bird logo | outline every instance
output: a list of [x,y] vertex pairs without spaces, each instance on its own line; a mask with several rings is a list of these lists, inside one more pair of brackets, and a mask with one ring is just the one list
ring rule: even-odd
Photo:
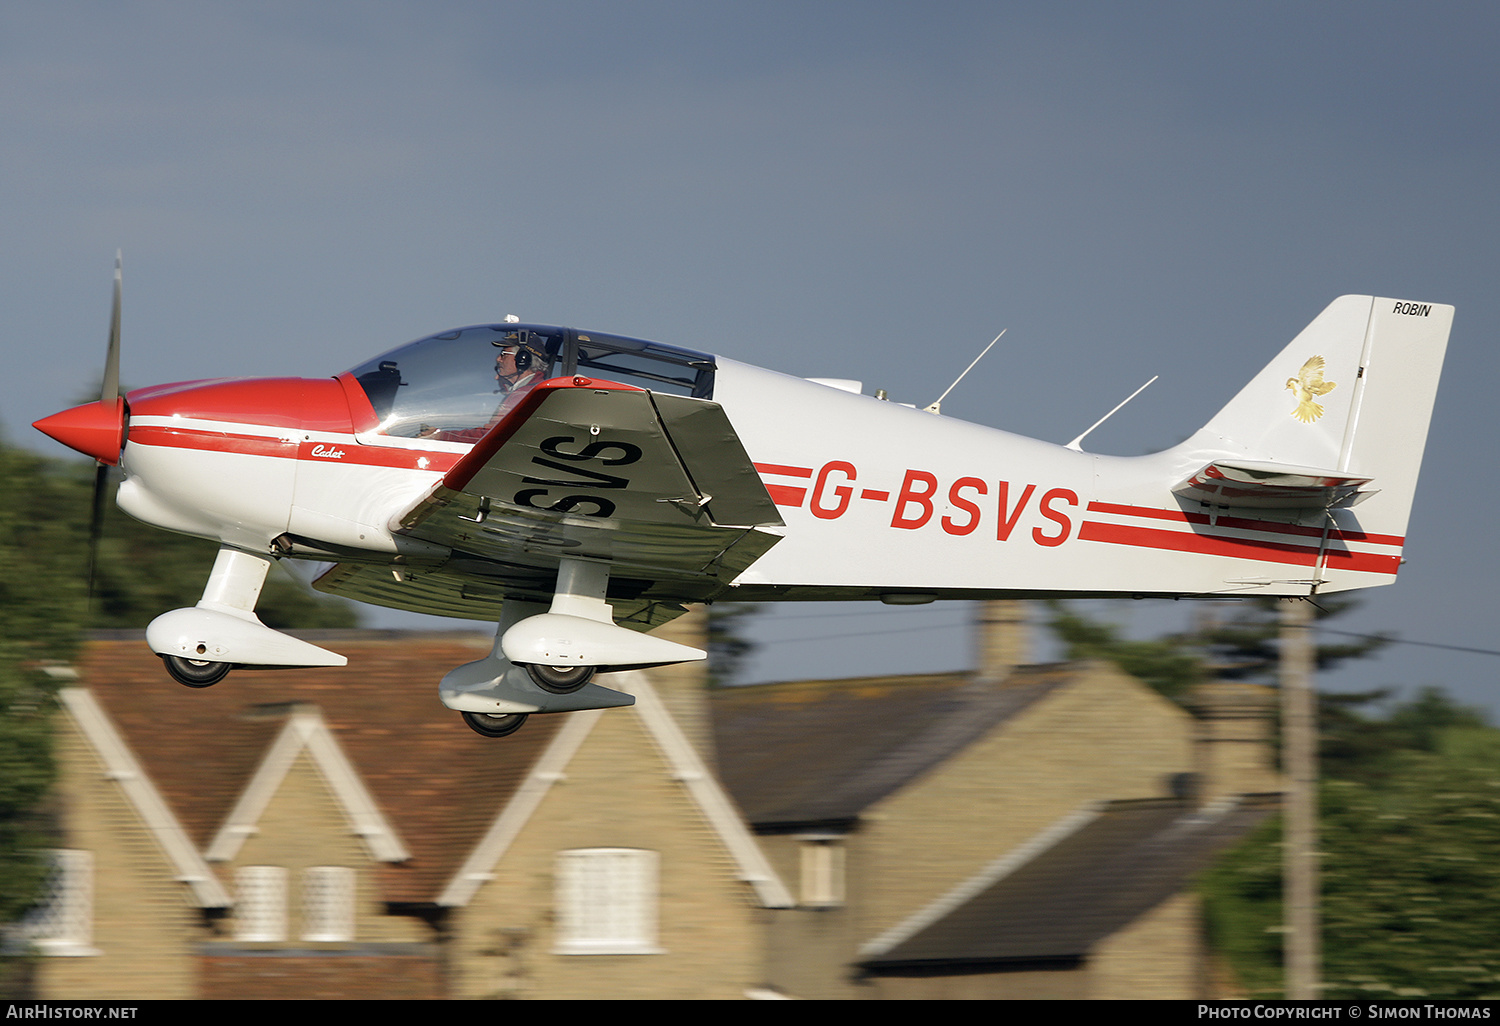
[[1324,379],[1325,360],[1322,356],[1314,355],[1305,362],[1296,376],[1287,379],[1285,388],[1292,391],[1298,403],[1291,415],[1300,421],[1309,424],[1316,422],[1324,413],[1324,407],[1315,400],[1336,388],[1336,383]]

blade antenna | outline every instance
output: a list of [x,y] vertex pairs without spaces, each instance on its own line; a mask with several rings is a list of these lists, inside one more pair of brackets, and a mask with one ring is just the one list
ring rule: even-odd
[[946,397],[978,363],[1008,330],[1008,328],[1001,331],[939,397],[935,402],[924,408],[924,412],[939,414],[941,403]]
[[1071,442],[1064,447],[1074,451],[1081,452],[1081,444],[1082,440],[1158,379],[1160,375],[1155,375],[1145,383]]

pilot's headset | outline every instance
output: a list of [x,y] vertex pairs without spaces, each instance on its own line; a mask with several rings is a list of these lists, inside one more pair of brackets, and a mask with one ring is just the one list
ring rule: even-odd
[[510,380],[512,384],[530,370],[538,357],[545,359],[545,353],[535,346],[532,340],[532,333],[528,331],[509,332],[503,339],[492,340],[492,345],[498,348],[516,347],[515,364],[516,376]]

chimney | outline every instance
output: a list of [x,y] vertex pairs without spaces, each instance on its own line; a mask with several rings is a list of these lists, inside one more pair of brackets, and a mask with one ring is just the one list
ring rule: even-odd
[[983,683],[996,684],[1003,682],[1016,666],[1026,664],[1031,658],[1031,648],[1028,604],[1020,600],[992,600],[975,603],[976,637],[975,680]]
[[1205,803],[1230,795],[1279,792],[1284,790],[1284,781],[1275,769],[1271,731],[1277,705],[1275,690],[1265,685],[1220,680],[1201,684],[1194,688],[1187,703],[1196,718],[1195,768],[1198,779],[1198,801]]

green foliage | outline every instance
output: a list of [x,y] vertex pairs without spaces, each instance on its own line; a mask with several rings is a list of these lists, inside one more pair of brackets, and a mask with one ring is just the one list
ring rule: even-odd
[[[195,604],[200,599],[217,551],[216,542],[175,534],[133,520],[110,501],[107,505],[94,575],[94,596],[88,621],[91,628],[106,629],[142,628],[163,611]],[[267,579],[256,610],[263,622],[276,629],[318,629],[356,626],[357,608],[341,600],[314,595],[278,566]],[[67,495],[54,512],[67,537],[60,539],[82,587],[86,585],[88,520],[91,508],[92,470],[84,464],[70,464],[50,469]],[[112,496],[116,483],[112,477],[109,490]]]
[[[1285,599],[1253,599],[1234,603],[1234,614],[1227,618],[1204,617],[1195,631],[1178,639],[1199,649],[1214,668],[1214,675],[1221,678],[1271,681],[1276,675],[1281,610]],[[1347,660],[1372,655],[1389,642],[1389,638],[1378,636],[1334,644],[1319,643],[1314,651],[1317,669],[1328,670]],[[1313,606],[1314,623],[1339,616],[1356,606],[1358,599],[1319,596]]]
[[0,922],[11,922],[33,902],[49,869],[40,854],[47,840],[47,824],[39,810],[54,777],[49,720],[53,691],[47,678],[23,658],[24,648],[8,639],[0,645]]
[[1437,753],[1455,729],[1483,728],[1486,720],[1479,711],[1455,703],[1441,689],[1426,686],[1412,701],[1397,705],[1385,717],[1371,717],[1360,712],[1361,707],[1389,699],[1389,690],[1319,696],[1320,740],[1320,771],[1324,777],[1373,784],[1386,783],[1399,768],[1398,753],[1409,751]]
[[1113,662],[1123,670],[1170,698],[1181,700],[1192,686],[1206,679],[1206,666],[1202,657],[1175,637],[1150,640],[1133,640],[1121,638],[1119,628],[1086,618],[1060,603],[1052,603],[1051,629],[1064,643],[1068,660],[1099,659]]
[[754,643],[744,637],[743,633],[747,620],[763,608],[755,603],[735,602],[709,604],[707,614],[708,650],[709,654],[707,683],[710,688],[729,686],[733,682],[743,663],[754,648]]
[[47,663],[65,660],[76,651],[84,591],[74,577],[61,571],[54,555],[64,545],[66,530],[51,515],[59,496],[55,481],[43,474],[38,458],[0,446],[0,579],[0,922],[12,920],[33,901],[47,870],[38,852],[44,847],[45,825],[37,811],[54,777],[48,718],[52,706],[50,681],[43,668]]
[[[1169,697],[1180,702],[1194,685],[1213,679],[1275,680],[1281,600],[1259,599],[1232,602],[1233,613],[1230,617],[1202,616],[1192,631],[1154,639],[1136,640],[1123,637],[1118,627],[1089,618],[1064,602],[1050,601],[1050,628],[1064,644],[1067,659],[1104,659]],[[1378,637],[1337,644],[1316,646],[1317,667],[1326,670],[1348,659],[1371,655],[1389,641]],[[1314,613],[1317,620],[1338,615],[1353,607],[1353,600],[1319,599]],[[1200,611],[1218,611],[1216,607],[1203,605]]]
[[1282,993],[1282,822],[1275,817],[1224,856],[1198,881],[1204,897],[1206,935],[1211,949],[1230,963],[1241,987],[1252,997],[1280,997]]
[[[95,576],[96,597],[90,612],[87,593],[88,534],[94,471],[85,462],[50,460],[0,444],[0,672],[0,922],[12,920],[33,901],[48,869],[37,853],[47,846],[48,825],[39,810],[53,779],[49,717],[54,706],[54,686],[46,668],[72,660],[81,644],[83,627],[141,628],[160,612],[197,603],[217,549],[214,543],[171,534],[133,521],[109,503]],[[257,611],[272,627],[352,627],[356,618],[349,604],[312,597],[292,580],[273,578],[268,581]]]
[[[1343,758],[1326,760],[1320,798],[1321,904],[1325,994],[1332,998],[1479,998],[1500,996],[1500,864],[1492,856],[1500,847],[1500,732],[1484,725],[1481,715],[1430,687],[1378,719],[1361,716],[1355,707],[1381,694],[1358,696],[1325,722],[1324,746],[1344,753]],[[1203,879],[1211,944],[1228,958],[1251,996],[1281,995],[1281,838],[1279,821],[1269,825],[1229,854]]]
[[[1390,700],[1389,690],[1319,696],[1321,771],[1320,824],[1322,937],[1324,990],[1329,998],[1475,998],[1500,996],[1500,834],[1500,732],[1487,726],[1481,713],[1456,703],[1438,688],[1427,688],[1378,716],[1367,710]],[[1227,619],[1205,614],[1191,632],[1147,641],[1125,640],[1119,630],[1054,603],[1052,624],[1071,658],[1107,658],[1170,697],[1179,698],[1195,683],[1217,677],[1275,682],[1279,626],[1276,601],[1240,603]],[[1201,880],[1211,946],[1228,960],[1251,997],[1282,995],[1282,838],[1280,821],[1268,824],[1228,854]],[[1317,648],[1320,669],[1373,653],[1388,639],[1372,638]],[[1349,601],[1318,599],[1318,620],[1347,610]]]

